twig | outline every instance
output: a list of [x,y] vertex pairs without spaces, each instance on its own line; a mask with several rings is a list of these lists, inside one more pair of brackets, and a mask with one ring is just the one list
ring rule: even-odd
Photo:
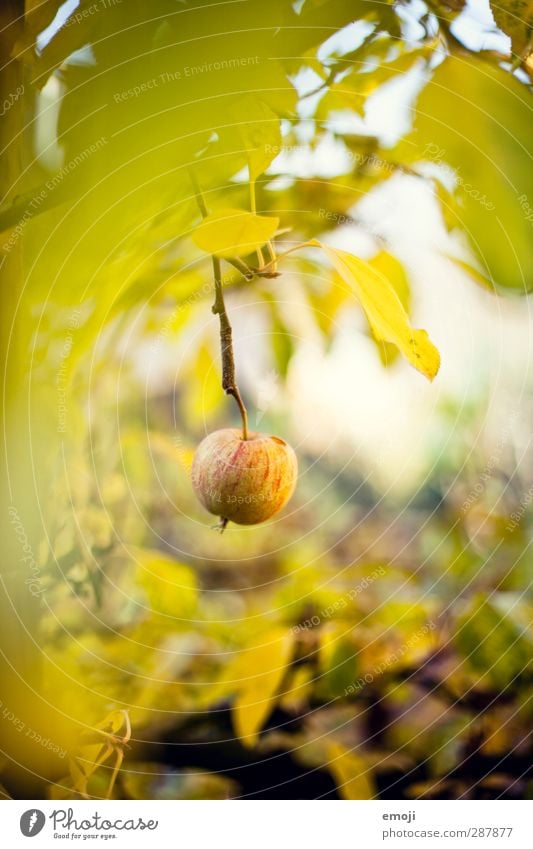
[[108,787],[106,795],[106,799],[111,799],[112,797],[113,791],[118,774],[121,768],[124,757],[124,752],[119,749],[116,753],[116,760],[115,764]]
[[246,281],[251,281],[255,275],[252,269],[241,259],[236,257],[237,258],[227,258],[226,261],[238,270],[242,274]]
[[220,337],[222,368],[222,387],[225,393],[234,397],[239,408],[242,420],[243,439],[248,440],[247,412],[236,382],[234,357],[232,339],[232,329],[226,309],[223,295],[220,260],[213,255],[212,260],[215,289],[215,298],[212,308],[212,312],[219,316],[220,328]]
[[[275,277],[279,276],[277,272],[273,272],[272,274],[265,274],[271,268],[277,267],[277,262],[284,257],[296,251],[306,247],[318,247],[311,239],[310,241],[302,242],[297,244],[277,255],[266,263],[261,270],[263,272],[262,276],[271,276]],[[257,273],[257,269],[251,269],[256,273]]]
[[[223,295],[221,265],[218,257],[212,255],[212,262],[215,293],[215,297],[212,309],[212,313],[219,316],[220,332],[220,341],[222,368],[222,387],[225,393],[233,396],[238,406],[242,421],[242,430],[243,440],[248,440],[248,427],[247,412],[236,382],[234,356],[232,338],[232,329],[227,312]],[[199,209],[204,218],[209,214],[199,186],[194,174],[191,169],[189,172],[194,188]]]

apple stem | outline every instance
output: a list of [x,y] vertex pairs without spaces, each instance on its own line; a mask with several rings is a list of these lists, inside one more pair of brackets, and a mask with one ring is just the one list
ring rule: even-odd
[[247,412],[236,382],[232,335],[232,329],[227,312],[223,295],[220,260],[213,255],[212,259],[215,289],[215,298],[212,308],[212,312],[219,316],[220,328],[220,337],[222,368],[222,387],[226,394],[233,396],[239,408],[242,421],[243,440],[248,440],[248,429]]
[[[215,293],[215,297],[211,312],[219,316],[222,369],[222,387],[225,393],[233,396],[238,406],[242,421],[242,437],[245,442],[248,438],[248,426],[247,411],[236,382],[234,357],[232,337],[232,329],[226,309],[223,293],[221,267],[219,258],[213,255],[212,260]],[[190,168],[189,173],[192,181],[199,210],[204,218],[209,214],[195,174]]]

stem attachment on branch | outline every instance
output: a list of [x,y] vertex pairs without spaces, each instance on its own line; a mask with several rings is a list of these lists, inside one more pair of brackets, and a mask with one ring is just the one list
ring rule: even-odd
[[232,329],[226,309],[223,295],[220,260],[213,255],[212,259],[215,288],[215,298],[212,308],[212,312],[219,316],[220,328],[220,337],[222,368],[222,387],[226,394],[233,395],[239,408],[242,420],[243,439],[248,440],[247,412],[236,382],[234,357],[232,339]]
[[[223,293],[221,267],[219,257],[212,256],[212,262],[214,281],[215,297],[211,312],[219,316],[220,330],[220,341],[222,368],[222,387],[225,393],[233,396],[238,406],[242,421],[242,432],[243,440],[248,440],[248,427],[247,412],[236,382],[232,335],[232,329],[226,309]],[[195,191],[198,206],[203,217],[207,217],[208,211],[194,172],[190,170],[190,175]],[[248,274],[241,270],[247,278]]]

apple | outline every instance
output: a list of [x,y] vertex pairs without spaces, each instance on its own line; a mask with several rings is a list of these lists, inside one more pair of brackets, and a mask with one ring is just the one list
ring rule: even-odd
[[200,443],[194,456],[191,475],[194,489],[199,500],[210,513],[222,517],[221,529],[231,520],[237,524],[248,525],[260,523],[272,517],[281,510],[293,494],[297,478],[297,460],[294,450],[281,438],[260,433],[249,433],[245,441],[240,430],[229,428],[212,432]]

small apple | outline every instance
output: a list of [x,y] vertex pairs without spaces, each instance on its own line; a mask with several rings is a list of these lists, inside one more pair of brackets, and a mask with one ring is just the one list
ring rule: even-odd
[[294,491],[297,477],[297,460],[293,449],[281,438],[260,433],[250,433],[245,441],[240,430],[227,428],[210,433],[198,446],[192,465],[192,483],[197,496],[208,511],[222,518],[221,529],[230,520],[238,524],[251,525],[265,521],[277,513],[287,503]]

